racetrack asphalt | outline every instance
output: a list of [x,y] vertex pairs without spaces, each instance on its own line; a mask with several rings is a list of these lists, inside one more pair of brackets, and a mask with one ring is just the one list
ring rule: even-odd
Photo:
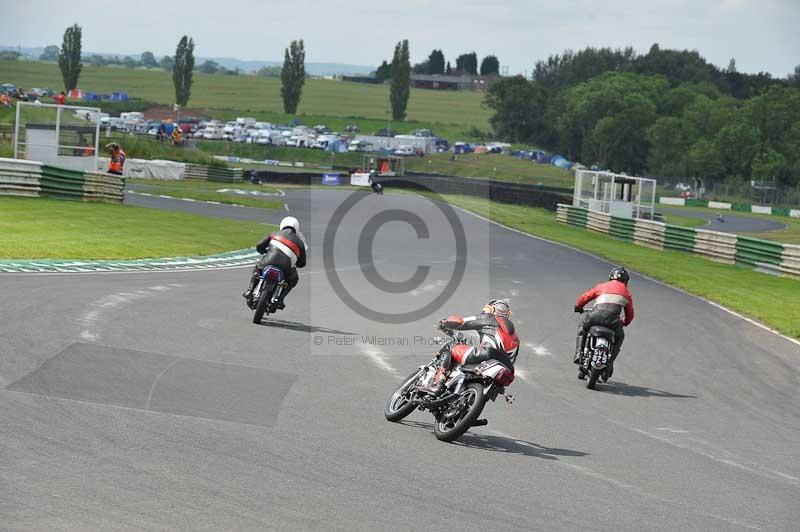
[[[241,297],[249,269],[217,271],[4,276],[0,336],[0,530],[192,530],[277,530],[354,531],[437,530],[794,531],[800,518],[800,471],[799,346],[705,302],[634,274],[631,283],[637,311],[611,381],[590,392],[577,380],[571,359],[577,322],[571,306],[579,293],[607,276],[609,264],[571,249],[519,234],[457,210],[469,243],[463,281],[444,307],[404,324],[383,324],[351,310],[331,285],[323,256],[323,238],[333,215],[351,193],[316,189],[290,191],[285,199],[310,241],[309,263],[283,311],[255,325]],[[400,425],[384,421],[383,406],[399,380],[432,356],[433,323],[445,315],[477,313],[489,297],[509,297],[522,343],[513,405],[489,404],[484,413],[490,425],[473,429],[453,445],[435,440],[429,413],[415,412]],[[384,312],[409,312],[433,299],[446,285],[458,256],[447,220],[436,205],[417,196],[363,196],[339,225],[333,252],[340,280],[356,301]],[[391,221],[376,230],[374,270],[358,261],[357,242],[379,213],[412,211],[427,224],[430,238],[420,238],[405,222]],[[367,282],[361,268],[399,282],[423,265],[431,266],[422,285],[407,293],[385,294]],[[149,205],[170,208],[175,201],[158,198]]]
[[707,222],[705,225],[698,227],[698,229],[709,230],[727,233],[746,233],[769,232],[785,229],[786,225],[778,221],[769,219],[740,216],[730,213],[730,211],[720,211],[723,217],[723,222],[718,221],[716,212],[710,212],[698,211],[687,209],[673,209],[661,206],[658,210],[666,215],[666,220],[669,224],[669,214],[680,216],[701,219]]

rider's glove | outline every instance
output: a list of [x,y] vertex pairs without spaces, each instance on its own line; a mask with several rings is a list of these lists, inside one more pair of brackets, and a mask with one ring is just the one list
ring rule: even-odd
[[574,312],[578,313],[582,313],[582,308],[578,307],[579,306],[574,306]]
[[437,328],[442,331],[447,331],[448,329],[446,325],[446,320],[443,319],[438,322]]

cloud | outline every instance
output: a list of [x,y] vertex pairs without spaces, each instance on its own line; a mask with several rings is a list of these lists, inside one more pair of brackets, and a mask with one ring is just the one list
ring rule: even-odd
[[793,69],[800,56],[800,36],[795,23],[800,17],[800,2],[793,0],[614,0],[599,3],[594,0],[553,1],[549,0],[406,0],[392,3],[370,0],[269,2],[249,0],[234,2],[193,1],[189,4],[159,0],[138,0],[135,8],[123,9],[118,2],[107,0],[85,0],[77,11],[68,3],[42,0],[8,3],[0,23],[0,45],[38,46],[60,43],[64,28],[75,22],[84,27],[84,50],[137,54],[149,49],[159,56],[173,53],[181,34],[194,36],[198,55],[270,60],[281,59],[284,47],[294,38],[305,39],[308,61],[375,65],[390,57],[395,43],[406,37],[410,42],[413,61],[422,61],[434,47],[442,49],[451,62],[459,53],[475,51],[481,56],[494,53],[513,72],[530,72],[536,61],[569,48],[576,50],[586,46],[632,47],[645,53],[655,41],[663,47],[696,49],[714,64],[725,65],[734,56],[741,72],[767,71],[782,76]]

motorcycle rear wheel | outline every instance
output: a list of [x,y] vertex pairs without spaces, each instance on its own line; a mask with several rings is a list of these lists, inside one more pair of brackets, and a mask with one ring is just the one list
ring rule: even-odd
[[406,417],[415,410],[416,404],[408,398],[409,388],[416,384],[423,370],[417,370],[404,379],[396,389],[387,401],[384,414],[386,419],[391,422],[398,422]]
[[446,420],[437,421],[434,426],[434,433],[437,439],[441,441],[452,442],[464,434],[473,424],[481,414],[486,402],[486,397],[483,393],[483,385],[479,383],[469,383],[462,391],[459,395],[465,398],[467,403],[462,415],[455,423],[451,423]]
[[257,324],[261,323],[263,317],[267,309],[269,302],[271,298],[271,287],[265,287],[265,289],[261,291],[255,310],[253,318],[253,323]]
[[599,370],[592,366],[590,369],[589,376],[586,384],[586,388],[594,390],[599,377],[604,370],[605,369],[599,369]]

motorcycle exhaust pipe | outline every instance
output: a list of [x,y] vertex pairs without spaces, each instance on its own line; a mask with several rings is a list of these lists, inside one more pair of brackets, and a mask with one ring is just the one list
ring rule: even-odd
[[441,398],[428,402],[420,403],[426,407],[436,407],[441,406],[451,401],[458,396],[455,394],[449,394]]

